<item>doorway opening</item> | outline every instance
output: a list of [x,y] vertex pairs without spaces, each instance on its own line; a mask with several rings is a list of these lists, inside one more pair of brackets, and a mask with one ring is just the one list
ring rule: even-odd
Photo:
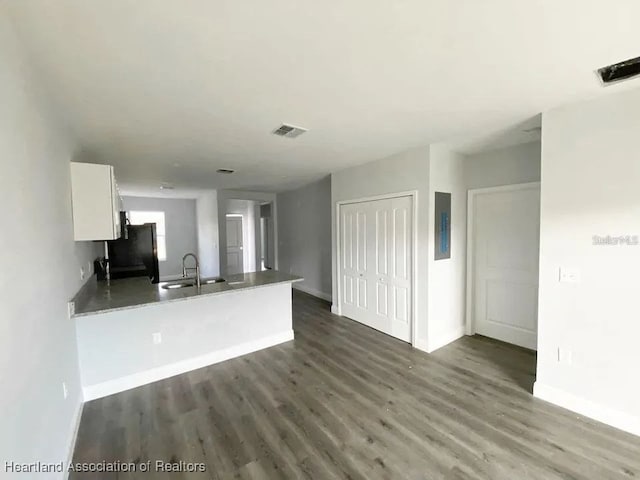
[[260,270],[270,270],[274,268],[274,251],[275,251],[273,222],[272,213],[272,202],[265,202],[260,205]]
[[228,199],[226,206],[226,274],[235,274],[269,270],[274,268],[275,253],[274,226],[272,214],[272,202],[264,202],[255,200],[237,199]]

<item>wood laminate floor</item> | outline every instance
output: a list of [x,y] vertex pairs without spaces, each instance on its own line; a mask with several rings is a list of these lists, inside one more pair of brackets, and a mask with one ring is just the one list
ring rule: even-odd
[[352,321],[332,315],[326,303],[296,291],[294,298],[295,341],[85,404],[73,462],[153,462],[157,460],[206,463],[205,473],[168,473],[72,474],[70,478],[213,479],[494,479],[640,479],[640,439],[533,398],[531,392],[535,369],[535,353],[481,337],[466,337],[430,355],[414,350],[408,345]]

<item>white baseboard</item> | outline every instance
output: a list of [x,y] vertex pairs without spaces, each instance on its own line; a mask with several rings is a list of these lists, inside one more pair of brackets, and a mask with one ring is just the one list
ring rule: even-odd
[[416,339],[415,344],[414,342],[413,347],[417,349],[428,353],[428,345],[426,341]]
[[541,399],[611,426],[632,434],[640,436],[640,418],[619,411],[585,399],[556,388],[542,384],[538,381],[534,383],[533,392],[534,396]]
[[333,304],[331,306],[331,313],[336,315],[340,315],[339,309],[337,305]]
[[293,288],[301,291],[308,294],[324,300],[330,302],[333,300],[331,294],[328,294],[307,286],[298,282],[299,283],[293,283],[292,286]]
[[294,339],[294,333],[292,329],[260,339],[225,349],[208,353],[194,358],[159,367],[123,377],[117,379],[83,387],[84,399],[88,401],[106,396],[151,383],[190,371],[280,344]]
[[465,335],[465,328],[463,324],[461,326],[433,337],[429,336],[426,346],[425,352],[431,353],[457,340]]
[[[75,449],[76,442],[78,434],[83,410],[84,404],[82,398],[80,398],[73,418],[71,429],[67,455],[67,460],[66,465],[68,465],[72,462]],[[69,471],[65,469],[65,472],[62,476],[62,478],[67,479],[69,475]]]

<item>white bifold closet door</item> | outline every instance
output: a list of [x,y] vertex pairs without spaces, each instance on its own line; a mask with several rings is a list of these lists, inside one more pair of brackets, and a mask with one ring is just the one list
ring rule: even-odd
[[403,196],[394,198],[347,204],[340,206],[340,268],[341,308],[343,315],[392,336],[407,342],[411,342],[412,288],[412,247],[413,231],[412,196]]

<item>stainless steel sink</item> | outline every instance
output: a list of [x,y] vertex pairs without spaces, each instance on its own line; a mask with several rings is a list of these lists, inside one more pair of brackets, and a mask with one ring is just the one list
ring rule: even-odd
[[[161,288],[170,290],[191,287],[196,287],[196,282],[192,279],[188,279],[190,280],[170,283],[161,286],[163,287]],[[201,285],[205,285],[214,284],[222,282],[225,282],[225,279],[218,277],[214,277],[208,278],[201,279]]]
[[175,283],[170,283],[163,285],[162,286],[163,289],[169,289],[167,290],[177,289],[196,286],[195,282],[179,282]]

